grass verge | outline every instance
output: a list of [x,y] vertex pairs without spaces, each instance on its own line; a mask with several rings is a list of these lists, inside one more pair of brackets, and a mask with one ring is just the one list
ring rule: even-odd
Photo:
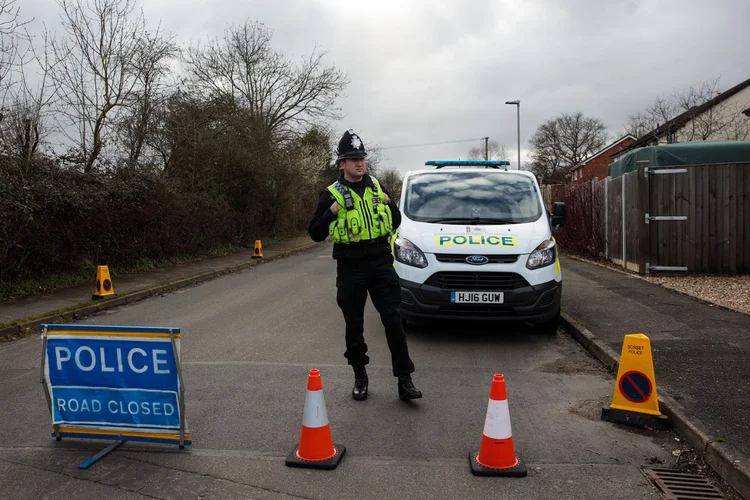
[[[19,283],[0,282],[0,302],[14,299],[18,299],[89,283],[93,285],[95,274],[95,267],[92,272],[91,265],[75,271],[51,274],[39,278],[27,280]],[[241,251],[247,251],[247,248],[235,245],[223,245],[201,253],[187,254],[159,259],[142,258],[128,266],[112,266],[108,268],[113,278],[129,274],[152,270],[169,265],[181,264],[214,257],[219,257]]]

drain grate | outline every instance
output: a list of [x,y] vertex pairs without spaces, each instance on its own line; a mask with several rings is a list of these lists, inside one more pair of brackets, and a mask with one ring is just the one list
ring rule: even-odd
[[721,491],[707,481],[703,476],[683,471],[678,469],[641,467],[641,470],[646,477],[650,479],[661,492],[664,500],[707,500],[726,499]]

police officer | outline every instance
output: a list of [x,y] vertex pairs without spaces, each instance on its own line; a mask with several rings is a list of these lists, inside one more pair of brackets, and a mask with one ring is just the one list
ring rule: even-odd
[[352,395],[355,400],[367,399],[368,378],[365,366],[369,363],[364,335],[364,311],[368,292],[375,307],[380,315],[391,354],[393,375],[398,377],[398,396],[403,400],[421,398],[422,394],[413,384],[410,374],[414,372],[414,364],[410,358],[398,308],[401,297],[400,285],[394,268],[389,239],[392,232],[400,225],[402,214],[375,177],[366,174],[366,150],[359,136],[350,129],[340,138],[337,161],[341,172],[338,180],[321,193],[318,205],[307,230],[314,241],[324,241],[329,235],[334,243],[332,256],[337,262],[337,302],[342,311],[346,325],[345,336],[346,350],[344,354],[349,364],[353,367],[355,380]]

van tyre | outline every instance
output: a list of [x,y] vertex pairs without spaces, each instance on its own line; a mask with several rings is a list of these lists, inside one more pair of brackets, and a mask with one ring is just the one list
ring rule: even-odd
[[558,328],[560,323],[560,312],[558,311],[556,315],[551,319],[542,323],[535,324],[536,329],[539,333],[552,336],[556,334]]

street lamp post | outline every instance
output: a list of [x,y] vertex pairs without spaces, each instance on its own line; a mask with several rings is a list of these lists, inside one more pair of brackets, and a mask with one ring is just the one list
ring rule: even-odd
[[520,100],[515,100],[513,101],[506,101],[505,105],[506,104],[513,105],[517,105],[517,131],[518,153],[518,162],[517,169],[520,170],[521,163],[520,156]]

